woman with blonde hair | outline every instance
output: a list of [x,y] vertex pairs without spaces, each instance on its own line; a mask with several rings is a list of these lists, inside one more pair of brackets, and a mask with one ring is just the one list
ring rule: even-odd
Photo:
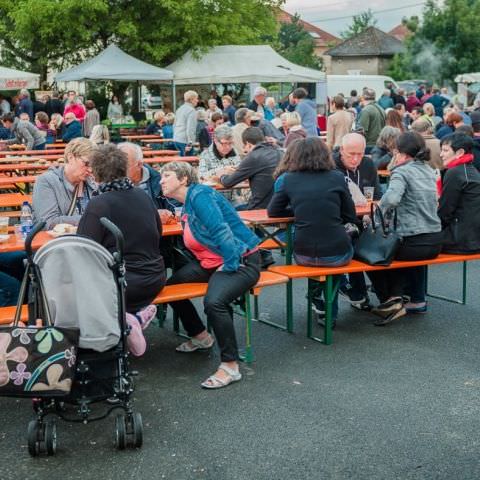
[[46,229],[51,229],[59,223],[67,223],[73,225],[77,225],[96,187],[91,175],[90,160],[95,146],[89,139],[79,138],[71,141],[65,149],[64,158],[65,164],[50,167],[46,172],[38,177],[33,190],[33,212],[35,221],[46,220]]
[[307,137],[307,133],[301,124],[301,119],[300,115],[296,112],[288,112],[284,114],[283,113],[286,126],[288,130],[284,144],[285,149],[295,140],[299,139],[303,139]]
[[435,128],[442,120],[440,117],[436,116],[435,109],[432,103],[425,103],[423,106],[424,116],[423,114],[420,118],[424,119],[430,122],[433,128],[434,127]]
[[162,110],[156,111],[153,117],[153,122],[151,122],[148,126],[145,131],[145,134],[150,135],[160,135],[161,130],[162,132],[162,127],[165,122],[165,112]]

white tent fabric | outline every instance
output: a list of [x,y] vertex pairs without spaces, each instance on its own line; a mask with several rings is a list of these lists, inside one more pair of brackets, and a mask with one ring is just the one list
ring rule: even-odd
[[471,83],[480,82],[480,72],[477,72],[473,73],[469,73],[457,75],[456,79],[455,77],[455,82],[458,83]]
[[55,80],[63,82],[74,81],[96,80],[129,81],[139,81],[144,83],[155,82],[170,81],[174,78],[171,71],[154,66],[139,60],[125,53],[117,46],[112,44],[97,56],[77,66],[55,75]]
[[39,87],[39,81],[40,75],[8,68],[4,67],[0,67],[0,90],[18,90],[23,88],[32,89]]
[[174,73],[174,82],[178,85],[232,83],[269,82],[320,82],[325,81],[325,73],[297,65],[285,59],[277,53],[268,45],[251,45],[245,46],[227,45],[215,47],[199,58],[195,58],[191,51],[187,52],[182,58],[171,64],[166,68]]

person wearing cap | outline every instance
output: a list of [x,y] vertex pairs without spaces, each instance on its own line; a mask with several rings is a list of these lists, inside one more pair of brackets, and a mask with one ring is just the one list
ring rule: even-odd
[[250,104],[248,106],[249,109],[255,112],[260,112],[258,113],[264,114],[264,109],[267,92],[266,88],[261,87],[257,87],[254,91],[254,98]]
[[363,108],[360,115],[359,121],[359,125],[363,130],[366,141],[366,153],[368,154],[375,145],[379,135],[386,122],[386,114],[382,107],[375,103],[375,91],[372,89],[366,88],[363,93]]
[[307,97],[308,93],[304,88],[298,88],[293,91],[292,96],[293,101],[296,105],[295,110],[301,117],[302,126],[307,133],[307,137],[314,136],[318,136],[317,123],[317,117],[316,110],[314,102]]

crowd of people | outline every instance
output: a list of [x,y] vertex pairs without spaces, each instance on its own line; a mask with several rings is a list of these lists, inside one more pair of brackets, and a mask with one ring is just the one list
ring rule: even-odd
[[[480,177],[477,138],[480,134],[480,112],[465,113],[435,89],[404,97],[402,92],[386,90],[378,102],[374,91],[366,87],[359,98],[354,91],[348,99],[339,94],[332,99],[325,142],[320,136],[315,105],[303,88],[294,89],[282,108],[259,86],[250,105],[236,109],[230,95],[209,99],[207,109],[197,109],[199,95],[191,90],[184,93],[184,102],[174,115],[158,112],[148,130],[153,133],[163,132],[183,156],[201,147],[198,169],[185,162],[170,162],[158,171],[144,164],[142,149],[134,143],[100,145],[88,138],[72,138],[65,149],[64,163],[52,167],[38,178],[33,191],[33,217],[45,220],[47,230],[61,223],[78,225],[78,231],[113,251],[115,242],[99,220],[106,216],[124,233],[127,277],[127,320],[130,327],[129,346],[133,354],[142,355],[147,347],[143,332],[156,314],[152,301],[165,284],[208,282],[203,308],[214,335],[210,334],[189,299],[170,304],[191,338],[176,348],[183,354],[211,348],[217,342],[222,360],[217,370],[201,384],[205,388],[221,388],[241,379],[231,303],[239,300],[258,280],[260,271],[276,261],[270,252],[259,248],[263,232],[247,228],[237,212],[265,207],[271,217],[294,217],[294,258],[298,264],[310,266],[340,266],[348,264],[354,256],[356,239],[368,225],[367,218],[358,218],[354,202],[368,191],[389,224],[403,238],[395,259],[414,260],[435,258],[441,251],[456,253],[480,252]],[[379,327],[407,315],[427,312],[425,266],[369,273],[371,291],[362,272],[340,278],[340,291],[355,309],[372,312]],[[28,118],[20,119],[30,107],[24,96],[18,117],[6,112],[2,118],[4,127],[26,138],[30,134],[31,148],[41,148],[41,139]],[[19,273],[14,269],[16,257],[3,258],[1,281],[9,295],[3,295],[4,302],[14,302]],[[83,137],[91,105],[82,112],[74,94],[61,114],[65,124],[78,123]],[[171,221],[179,208],[184,235],[174,241],[162,238],[162,225]],[[313,299],[319,322],[324,322],[325,308],[320,285]],[[250,188],[237,194],[217,192],[211,184],[221,184],[226,190],[246,180]],[[47,114],[34,116],[49,135],[54,135]],[[378,169],[390,169],[389,184],[379,183]],[[333,313],[335,324],[339,316],[338,302],[335,298]],[[446,135],[438,135],[445,128],[451,129]],[[379,300],[372,306],[371,293]],[[174,268],[168,279],[167,268]]]

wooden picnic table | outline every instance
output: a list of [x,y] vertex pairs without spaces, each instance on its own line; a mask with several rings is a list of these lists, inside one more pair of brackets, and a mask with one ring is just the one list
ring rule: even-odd
[[168,156],[164,157],[159,155],[155,157],[145,158],[144,157],[143,162],[149,164],[163,164],[172,162],[176,161],[180,161],[187,162],[193,164],[199,162],[199,156],[183,156],[185,157],[177,156]]
[[56,154],[52,155],[48,155],[35,157],[35,156],[20,157],[16,156],[10,157],[0,157],[0,164],[23,163],[32,163],[49,162],[53,162],[65,157],[63,156],[65,155]]
[[56,142],[51,144],[46,144],[45,148],[48,150],[53,149],[64,149],[67,145],[67,143],[60,142]]
[[156,134],[137,134],[135,135],[122,135],[121,138],[126,140],[127,141],[142,140],[155,139],[159,139],[163,138],[160,135]]
[[174,156],[178,156],[179,152],[178,150],[143,150],[147,147],[142,148],[143,152],[143,156],[145,157],[162,156],[169,156],[173,155]]
[[6,163],[0,163],[0,173],[14,173],[20,171],[22,172],[22,175],[27,175],[27,171],[46,170],[51,166],[48,162],[47,164],[43,163],[31,163],[10,163],[12,164]]
[[[0,194],[0,208],[19,207],[27,200],[30,204],[32,201],[32,195],[25,195],[18,193],[7,193],[5,194]],[[2,214],[0,212],[0,217]]]
[[25,184],[26,186],[25,191],[28,193],[30,190],[30,184],[34,184],[38,176],[32,175],[26,176],[15,176],[17,177],[0,176],[0,189],[8,188],[12,186],[20,190],[23,190],[19,186],[19,184]]
[[153,136],[153,138],[146,138],[140,139],[141,144],[142,143],[147,143],[145,144],[152,143],[159,144],[173,142],[175,141],[172,139],[168,139],[162,138],[158,136]]
[[17,150],[19,151],[1,150],[0,153],[0,157],[15,156],[29,156],[29,155],[38,157],[42,157],[45,155],[64,154],[64,149],[52,149],[54,148],[48,150],[48,154],[45,150]]

